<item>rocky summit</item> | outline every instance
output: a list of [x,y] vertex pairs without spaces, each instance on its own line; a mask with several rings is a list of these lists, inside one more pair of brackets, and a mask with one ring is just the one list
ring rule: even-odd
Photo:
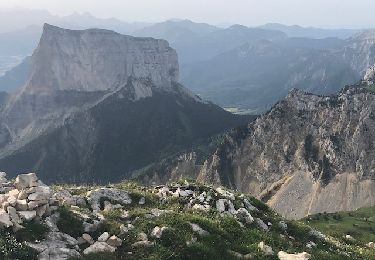
[[[150,170],[148,175],[140,178],[146,183],[161,182],[181,176],[189,176],[201,182],[227,186],[253,195],[265,202],[279,213],[288,218],[301,218],[310,214],[351,210],[373,205],[375,198],[374,183],[375,153],[373,140],[375,140],[375,106],[375,97],[372,80],[368,79],[354,86],[346,87],[338,95],[328,96],[320,96],[293,89],[286,98],[278,103],[267,113],[243,128],[239,128],[226,136],[216,150],[203,164],[196,154],[180,158],[157,170]],[[163,178],[163,172],[169,173]]]
[[369,259],[374,256],[371,248],[365,245],[351,246],[347,242],[325,235],[301,222],[285,220],[255,198],[219,187],[215,188],[185,181],[168,185],[145,188],[129,182],[124,182],[104,187],[82,186],[59,186],[49,187],[43,184],[34,173],[21,174],[13,181],[7,181],[6,174],[1,174],[0,259],[39,260],[90,259],[254,259],[278,259],[282,260],[297,259],[303,260],[314,259]]

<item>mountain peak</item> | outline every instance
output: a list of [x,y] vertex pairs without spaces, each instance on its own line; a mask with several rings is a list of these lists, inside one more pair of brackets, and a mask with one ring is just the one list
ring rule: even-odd
[[33,67],[27,86],[27,90],[62,90],[93,91],[114,89],[127,83],[128,78],[150,79],[157,88],[170,88],[173,82],[177,82],[179,69],[176,51],[170,47],[168,41],[149,38],[140,38],[124,35],[108,30],[97,29],[79,30],[72,30],[60,28],[49,24],[45,24],[42,37],[38,47],[33,56]]

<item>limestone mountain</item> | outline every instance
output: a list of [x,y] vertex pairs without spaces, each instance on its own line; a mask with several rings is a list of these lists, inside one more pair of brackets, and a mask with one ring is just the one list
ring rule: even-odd
[[257,196],[281,214],[289,218],[300,218],[313,213],[352,210],[361,207],[373,205],[375,201],[374,181],[375,165],[374,155],[375,125],[375,94],[369,89],[373,89],[373,81],[366,81],[359,85],[344,88],[337,96],[318,96],[298,90],[292,90],[285,99],[279,102],[267,113],[245,127],[238,129],[227,135],[212,155],[204,163],[199,163],[199,156],[193,155],[178,160],[160,169],[155,168],[142,176],[141,181],[153,183],[166,181],[161,173],[167,169],[167,178],[178,178],[185,175],[206,183],[228,186]]
[[1,134],[0,167],[12,174],[25,171],[37,171],[49,181],[95,181],[102,181],[126,177],[127,172],[145,166],[153,161],[191,146],[198,141],[244,123],[249,118],[235,116],[212,104],[203,102],[178,83],[179,68],[176,51],[164,40],[126,36],[111,31],[95,29],[78,31],[63,29],[46,24],[38,47],[30,59],[31,66],[25,85],[18,91],[9,97],[3,107],[0,115],[1,125]]

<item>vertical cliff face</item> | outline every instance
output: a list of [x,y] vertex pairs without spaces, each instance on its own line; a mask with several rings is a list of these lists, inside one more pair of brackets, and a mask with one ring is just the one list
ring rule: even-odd
[[298,218],[311,214],[324,211],[331,212],[343,210],[352,210],[357,208],[374,204],[375,196],[375,94],[361,87],[347,87],[337,96],[320,96],[309,94],[296,90],[291,91],[287,98],[273,107],[270,112],[261,117],[249,125],[245,135],[234,134],[227,136],[226,140],[211,158],[205,162],[198,176],[200,180],[211,180],[215,183],[220,183],[256,195],[285,216],[292,218]]
[[[52,114],[59,117],[85,105],[95,103],[105,95],[123,87],[131,80],[150,81],[152,86],[167,91],[173,90],[173,85],[178,81],[179,69],[176,51],[170,48],[167,41],[148,38],[140,38],[122,35],[111,31],[96,29],[78,31],[64,29],[46,24],[40,41],[30,60],[29,74],[23,88],[13,95],[4,107],[1,116],[1,121],[5,128],[9,130],[13,139],[18,139],[30,133],[30,124]],[[135,90],[140,97],[150,95],[151,92],[138,87]]]
[[179,70],[176,51],[169,47],[168,41],[149,38],[138,38],[119,34],[111,31],[94,29],[79,31],[74,31],[60,28],[46,24],[39,45],[32,58],[32,70],[25,89],[29,93],[39,93],[43,91],[64,90],[87,91],[110,90],[118,87],[127,82],[128,77],[150,79],[158,87],[166,88],[171,86],[171,82],[177,82]]

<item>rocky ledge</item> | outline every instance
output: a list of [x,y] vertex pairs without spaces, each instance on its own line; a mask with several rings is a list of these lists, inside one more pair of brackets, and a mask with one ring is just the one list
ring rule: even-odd
[[7,181],[5,173],[0,173],[1,206],[0,215],[1,234],[0,241],[0,259],[94,259],[86,257],[96,257],[100,259],[125,259],[245,259],[319,259],[324,256],[340,257],[351,259],[358,259],[359,253],[348,245],[337,242],[299,222],[285,220],[271,210],[266,205],[252,197],[220,188],[213,188],[208,186],[184,182],[151,188],[141,187],[133,183],[125,182],[105,187],[71,186],[47,186],[40,181],[34,173],[21,174],[13,181]]

